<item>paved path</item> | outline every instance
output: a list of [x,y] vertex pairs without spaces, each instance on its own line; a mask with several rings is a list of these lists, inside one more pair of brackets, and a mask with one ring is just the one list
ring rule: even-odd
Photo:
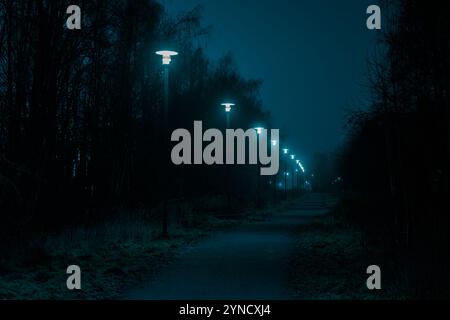
[[172,264],[166,267],[155,279],[132,291],[126,295],[126,299],[161,300],[175,300],[222,299],[226,300],[243,299],[255,300],[268,299],[274,300],[290,298],[287,273],[289,259],[293,241],[292,231],[300,224],[307,223],[312,217],[326,213],[328,209],[325,202],[329,197],[321,194],[308,194],[304,198],[294,201],[283,211],[275,214],[265,221],[246,224],[235,229],[220,233],[188,249]]

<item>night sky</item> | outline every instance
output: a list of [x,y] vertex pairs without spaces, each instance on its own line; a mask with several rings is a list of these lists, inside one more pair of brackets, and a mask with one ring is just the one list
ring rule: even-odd
[[366,10],[369,5],[377,3],[372,0],[346,0],[340,1],[326,0],[162,0],[172,15],[191,9],[199,4],[203,6],[204,24],[213,28],[206,49],[209,57],[216,59],[229,52],[233,55],[240,70],[245,77],[263,80],[262,95],[265,107],[272,114],[275,127],[281,129],[283,134],[287,134],[293,148],[306,163],[313,153],[333,151],[342,141],[344,134],[344,118],[346,111],[350,108],[367,106],[368,90],[366,85],[367,59],[372,52],[376,41],[376,31],[369,31],[366,27]]

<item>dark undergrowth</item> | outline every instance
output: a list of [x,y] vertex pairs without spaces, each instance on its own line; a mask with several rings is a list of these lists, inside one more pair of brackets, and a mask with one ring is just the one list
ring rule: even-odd
[[[331,300],[401,300],[410,298],[408,286],[408,272],[405,260],[398,257],[393,253],[374,245],[368,245],[363,232],[358,228],[348,223],[341,213],[342,205],[338,205],[330,214],[316,218],[312,223],[302,226],[297,230],[295,250],[291,263],[290,274],[293,294],[296,299]],[[379,265],[382,275],[381,280],[382,290],[368,290],[366,283],[369,276],[366,272],[367,268],[372,265]]]
[[[265,210],[258,211],[246,210],[242,213],[231,216],[215,215],[205,211],[185,215],[182,221],[171,227],[169,238],[161,238],[161,224],[152,219],[124,217],[101,225],[72,229],[32,241],[23,251],[15,250],[20,246],[14,245],[10,250],[3,248],[3,253],[0,257],[0,299],[14,300],[73,299],[120,299],[127,289],[137,285],[157,272],[176,257],[186,247],[221,229],[231,228],[245,221],[264,219],[269,214]],[[67,275],[66,270],[69,265],[78,265],[81,269],[82,290],[69,291],[66,286]]]

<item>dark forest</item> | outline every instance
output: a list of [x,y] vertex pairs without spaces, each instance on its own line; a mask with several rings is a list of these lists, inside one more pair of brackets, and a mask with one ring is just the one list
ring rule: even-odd
[[[345,142],[335,150],[311,155],[313,165],[305,170],[295,155],[297,150],[280,151],[280,170],[277,176],[259,176],[259,166],[176,166],[170,162],[169,133],[178,128],[192,128],[194,121],[201,120],[207,128],[228,129],[222,103],[231,101],[236,104],[230,119],[232,128],[272,128],[274,121],[262,98],[263,80],[249,78],[242,74],[231,51],[218,60],[210,58],[203,48],[211,34],[210,27],[203,23],[202,8],[198,7],[177,16],[171,15],[157,0],[77,0],[82,10],[82,30],[67,30],[67,1],[33,0],[26,1],[0,0],[0,299],[92,299],[127,298],[126,291],[145,281],[147,274],[158,274],[178,250],[211,236],[252,222],[276,225],[277,214],[299,210],[324,211],[317,217],[303,218],[307,223],[291,228],[298,248],[312,253],[310,264],[319,269],[326,264],[329,278],[319,279],[312,290],[295,275],[304,267],[291,267],[295,284],[293,299],[435,299],[450,298],[450,238],[447,230],[450,226],[450,3],[441,3],[438,7],[421,0],[392,0],[383,2],[383,24],[374,53],[367,57],[368,79],[371,94],[369,106],[354,106],[342,123],[346,131]],[[385,267],[387,289],[381,294],[366,293],[366,268],[377,261]],[[170,65],[168,122],[165,121],[163,70],[160,57],[154,53],[162,48],[179,52]],[[83,293],[65,291],[66,267],[72,264],[80,264],[88,282]],[[355,260],[350,263],[362,274],[352,276],[353,266],[343,276],[328,259],[335,255]],[[306,246],[324,232],[328,250],[321,261],[319,249]],[[281,127],[281,150],[295,144],[297,137],[285,135]],[[26,274],[27,285],[18,280],[18,273]],[[343,252],[337,245],[350,238]],[[328,284],[337,289],[343,282],[344,290],[326,289]],[[36,288],[46,287],[38,296]],[[101,286],[109,281],[108,291]]]

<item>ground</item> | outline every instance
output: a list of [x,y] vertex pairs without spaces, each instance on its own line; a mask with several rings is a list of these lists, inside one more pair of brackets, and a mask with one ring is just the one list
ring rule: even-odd
[[[64,241],[60,237],[46,243],[39,254],[19,264],[3,259],[0,269],[0,299],[216,299],[385,299],[402,298],[402,285],[393,281],[389,275],[393,269],[391,262],[362,245],[361,233],[344,222],[332,212],[337,198],[324,194],[308,194],[300,199],[292,200],[275,210],[254,212],[238,223],[213,220],[198,228],[188,228],[172,230],[170,239],[158,239],[141,223],[130,225],[117,224],[110,227],[109,233],[116,236],[100,237],[77,233],[68,235]],[[383,291],[371,293],[366,286],[366,268],[372,264],[380,264],[387,277],[383,277]],[[67,291],[65,269],[71,264],[80,265],[82,272],[82,291]]]
[[[128,222],[120,221],[109,224],[98,229],[81,229],[50,237],[29,256],[15,260],[0,258],[0,299],[34,299],[116,299],[121,297],[124,290],[130,286],[134,286],[169,263],[175,256],[179,250],[206,237],[209,233],[233,226],[237,222],[212,219],[197,228],[178,228],[171,231],[170,239],[160,239],[154,227],[142,221]],[[66,286],[66,268],[72,264],[79,265],[82,271],[82,291],[69,291]]]
[[[362,234],[356,229],[330,215],[314,220],[307,226],[303,226],[296,231],[295,252],[291,258],[290,271],[292,294],[295,299],[320,300],[381,300],[405,299],[405,285],[401,282],[402,277],[396,268],[395,261],[388,259],[378,252],[363,245]],[[368,276],[366,270],[371,264],[380,266],[382,273],[382,290],[368,290],[366,283]]]

